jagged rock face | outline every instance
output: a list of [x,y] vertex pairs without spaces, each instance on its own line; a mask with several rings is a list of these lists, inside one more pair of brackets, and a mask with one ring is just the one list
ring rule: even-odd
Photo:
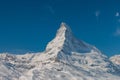
[[21,55],[1,54],[0,57],[0,80],[119,80],[120,78],[120,74],[119,76],[120,70],[119,61],[119,57],[113,57],[110,59],[99,51],[98,49],[93,46],[88,44],[83,41],[76,39],[73,34],[71,29],[64,23],[61,23],[60,29],[58,30],[55,38],[50,42],[48,44],[45,51],[41,53],[38,53]]

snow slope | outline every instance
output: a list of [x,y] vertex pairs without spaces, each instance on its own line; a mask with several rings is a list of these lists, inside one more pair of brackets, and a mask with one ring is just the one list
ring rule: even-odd
[[0,80],[120,80],[120,56],[114,56],[109,59],[109,58],[100,52],[96,47],[86,43],[83,41],[76,39],[73,34],[69,26],[68,27],[65,23],[61,23],[60,29],[58,30],[56,35],[54,39],[48,43],[44,52],[38,53],[34,53],[22,55],[14,55],[6,53],[0,54]]
[[110,60],[114,63],[118,65],[120,65],[120,55],[116,55],[110,58]]

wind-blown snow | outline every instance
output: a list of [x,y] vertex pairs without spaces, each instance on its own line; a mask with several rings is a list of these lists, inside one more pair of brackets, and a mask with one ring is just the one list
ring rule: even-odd
[[59,30],[58,30],[55,38],[51,41],[48,44],[45,51],[40,53],[34,53],[22,55],[14,55],[6,53],[0,54],[0,80],[120,80],[120,57],[119,55],[111,57],[110,59],[99,51],[96,47],[88,44],[83,41],[76,39],[73,34],[72,31],[69,26],[68,26],[64,23],[62,23]]

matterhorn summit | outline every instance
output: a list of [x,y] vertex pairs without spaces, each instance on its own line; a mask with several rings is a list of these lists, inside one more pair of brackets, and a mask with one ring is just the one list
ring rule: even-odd
[[91,52],[93,50],[94,51],[98,51],[95,47],[88,44],[75,38],[69,26],[62,22],[60,28],[61,29],[58,29],[57,33],[55,38],[50,42],[49,43],[46,48],[46,50],[49,50],[53,48],[54,49],[58,48],[56,49],[66,51],[68,52],[65,52],[70,54],[71,52],[75,52],[84,53]]
[[96,47],[89,44],[83,41],[78,39],[73,35],[72,31],[68,25],[66,23],[62,22],[59,29],[58,30],[54,39],[50,41],[43,52],[33,53],[29,53],[22,55],[15,55],[7,53],[0,54],[0,80],[120,80],[120,66],[119,61],[120,63],[119,56],[114,56],[110,58],[109,58],[106,56],[98,49]]

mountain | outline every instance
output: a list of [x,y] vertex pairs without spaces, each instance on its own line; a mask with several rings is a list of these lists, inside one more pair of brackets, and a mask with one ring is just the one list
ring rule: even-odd
[[0,80],[119,80],[120,78],[120,56],[114,56],[109,59],[108,57],[101,53],[101,51],[94,46],[91,45],[81,40],[76,39],[73,34],[72,31],[69,26],[68,27],[65,23],[61,23],[60,28],[61,29],[58,29],[57,33],[54,39],[48,43],[44,52],[38,53],[28,53],[24,55],[15,55],[7,53],[0,54]]
[[120,65],[120,55],[116,55],[114,56],[113,56],[109,59],[115,64]]

